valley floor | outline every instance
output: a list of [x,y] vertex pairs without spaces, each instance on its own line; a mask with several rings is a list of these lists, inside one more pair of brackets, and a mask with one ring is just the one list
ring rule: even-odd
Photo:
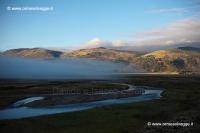
[[[200,108],[200,98],[199,100],[200,92],[200,77],[183,77],[171,75],[171,76],[152,75],[144,76],[125,76],[118,81],[123,82],[128,84],[132,84],[138,86],[148,86],[161,88],[165,88],[163,93],[161,99],[154,100],[142,102],[125,104],[121,105],[115,105],[95,108],[89,110],[69,113],[65,113],[53,115],[30,118],[25,119],[13,120],[8,120],[0,121],[0,132],[13,133],[17,132],[24,133],[34,133],[38,132],[45,133],[89,133],[93,132],[96,133],[138,133],[142,132],[155,133],[165,132],[174,133],[191,133],[200,132],[200,116],[199,112]],[[195,125],[188,127],[159,127],[147,126],[147,122],[193,122]],[[20,84],[20,86],[28,87],[26,85]],[[1,103],[2,107],[6,104]],[[85,82],[84,80],[85,85],[89,84]],[[41,81],[40,85],[44,84]],[[31,86],[32,82],[28,85]],[[31,89],[30,91],[35,91]],[[75,84],[78,85],[79,83]],[[5,94],[5,87],[4,92]]]

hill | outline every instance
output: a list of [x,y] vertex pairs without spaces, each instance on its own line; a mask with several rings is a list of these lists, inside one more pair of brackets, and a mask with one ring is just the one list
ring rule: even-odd
[[193,73],[199,73],[200,71],[200,52],[198,52],[197,53],[196,48],[178,48],[174,49],[162,50],[152,52],[147,54],[145,54],[137,58],[135,63],[144,69],[149,72],[176,72],[181,73],[185,71],[189,71]]
[[83,49],[77,50],[70,52],[63,52],[38,48],[29,48],[13,49],[3,52],[3,55],[16,56],[20,57],[35,58],[45,58],[49,59],[54,58],[62,58],[62,59],[70,57],[84,58],[88,58],[104,60],[123,62],[127,62],[127,67],[123,68],[126,69],[135,68],[146,71],[147,72],[158,72],[173,73],[171,72],[180,73],[188,72],[196,73],[200,73],[200,55],[199,48],[191,47],[180,47],[171,49],[154,51],[149,53],[142,53],[130,51],[125,51],[100,47],[99,48]]
[[128,51],[117,50],[105,48],[103,47],[98,47],[100,48],[83,49],[78,50],[70,52],[64,53],[62,56],[62,58],[69,57],[79,57],[90,58],[106,60],[117,61],[121,61],[130,62],[134,60],[139,54],[138,52]]
[[62,52],[51,50],[49,50],[41,48],[21,48],[17,49],[14,49],[8,50],[4,52],[3,51],[3,55],[12,56],[22,57],[33,58],[45,58],[49,59],[54,58],[59,58],[61,56]]
[[200,48],[192,47],[180,47],[177,49],[188,51],[193,51],[200,52]]

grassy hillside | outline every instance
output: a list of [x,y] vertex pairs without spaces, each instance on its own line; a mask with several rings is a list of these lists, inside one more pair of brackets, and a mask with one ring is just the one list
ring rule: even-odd
[[8,50],[3,53],[3,55],[14,56],[20,57],[35,58],[59,58],[62,53],[62,52],[50,50],[45,49],[41,48],[22,48],[18,49],[14,49]]
[[98,47],[100,48],[83,49],[77,50],[70,52],[62,52],[49,50],[40,48],[24,49],[15,49],[9,50],[4,52],[3,55],[16,56],[32,58],[61,58],[63,59],[69,57],[85,58],[89,58],[105,60],[116,61],[120,61],[127,62],[127,66],[125,69],[136,67],[143,70],[144,71],[148,72],[152,72],[183,73],[188,72],[188,71],[192,73],[200,73],[200,52],[199,48],[191,47],[183,47],[172,49],[154,51],[149,53],[144,54],[142,53],[130,51],[125,51],[113,49],[103,48],[105,47]]
[[82,49],[75,51],[67,53],[65,53],[61,56],[64,58],[65,57],[80,57],[91,58],[100,59],[116,61],[124,61],[131,62],[138,54],[137,52],[127,51],[116,50],[112,49],[108,49],[103,47],[99,47],[99,48],[86,49]]
[[91,58],[109,60],[116,61],[116,60],[120,61],[124,61],[128,62],[130,66],[133,64],[144,70],[148,72],[155,72],[178,73],[182,73],[186,71],[190,71],[193,73],[199,73],[200,71],[200,53],[198,48],[188,47],[180,47],[180,48],[156,51],[145,54],[139,53],[137,52],[123,51],[111,49],[102,48],[84,49],[79,50],[63,54],[62,57],[80,57]]
[[188,50],[174,49],[171,49],[167,50],[162,50],[149,53],[141,56],[137,58],[135,63],[144,69],[150,72],[176,72],[191,71],[197,73],[199,73],[200,63],[200,52],[198,52],[195,50]]

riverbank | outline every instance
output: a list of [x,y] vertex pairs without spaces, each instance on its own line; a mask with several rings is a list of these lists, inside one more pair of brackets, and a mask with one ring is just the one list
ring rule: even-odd
[[[199,121],[200,117],[199,113],[200,107],[200,98],[199,100],[200,92],[200,77],[190,77],[168,76],[159,76],[129,76],[125,78],[121,79],[121,81],[124,81],[129,84],[133,84],[137,86],[148,86],[162,88],[166,88],[162,95],[161,99],[154,100],[141,102],[132,104],[132,103],[125,104],[121,105],[115,105],[103,107],[94,108],[86,111],[82,111],[52,115],[18,120],[14,120],[0,121],[0,132],[13,133],[17,132],[26,133],[36,133],[34,132],[43,133],[47,132],[49,133],[53,133],[57,132],[62,133],[86,133],[90,132],[101,133],[145,133],[143,132],[155,133],[166,132],[181,133],[185,132],[186,133],[198,133],[200,128]],[[152,127],[147,126],[147,122],[193,122],[195,126],[191,127]]]
[[[0,108],[2,109],[7,107],[17,101],[21,99],[27,98],[30,97],[41,96],[45,97],[45,99],[41,101],[37,101],[26,105],[29,106],[41,106],[56,105],[73,103],[86,102],[92,101],[99,100],[114,98],[119,98],[138,95],[140,94],[136,93],[111,93],[113,92],[117,92],[129,89],[131,87],[125,84],[120,84],[106,83],[98,81],[49,81],[41,80],[37,81],[25,80],[0,80],[0,87],[1,85],[0,94]],[[102,92],[104,93],[108,93],[107,95],[101,94]],[[99,93],[100,94],[98,96],[97,93]],[[79,93],[76,92],[79,91]]]
[[[61,93],[50,95],[44,96],[46,97],[42,100],[37,100],[37,101],[26,104],[26,106],[31,107],[44,107],[49,106],[62,105],[80,103],[92,102],[110,99],[116,99],[125,98],[143,95],[145,93],[144,89],[157,89],[155,88],[144,87],[134,86],[129,84],[119,83],[113,83],[111,82],[106,84],[119,85],[118,88],[118,89],[113,88],[111,89],[102,89],[104,90],[99,89],[93,90],[89,92],[87,90],[87,93],[80,93],[76,91],[74,95],[74,91],[71,95],[71,93]],[[119,86],[121,86],[125,88],[126,85],[127,87],[126,89],[120,88],[119,90]],[[103,83],[102,81],[101,83]],[[113,87],[115,87],[114,85]]]
[[18,101],[8,108],[6,108],[2,110],[0,110],[0,120],[6,120],[11,119],[9,120],[15,119],[19,119],[33,117],[45,115],[49,115],[67,112],[73,112],[91,109],[94,108],[108,106],[118,104],[134,103],[137,102],[146,101],[154,99],[159,99],[161,94],[162,90],[144,90],[144,94],[140,94],[142,95],[128,97],[115,99],[97,100],[90,102],[84,102],[72,104],[54,105],[50,106],[32,107],[27,107],[27,103],[31,103],[35,101],[42,100],[45,98],[43,97],[34,97],[25,99]]

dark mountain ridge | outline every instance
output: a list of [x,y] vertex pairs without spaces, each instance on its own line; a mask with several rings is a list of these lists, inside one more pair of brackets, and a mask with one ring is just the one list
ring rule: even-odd
[[191,71],[196,73],[200,73],[200,48],[192,47],[186,46],[188,47],[181,47],[170,49],[163,50],[159,50],[147,53],[143,53],[130,51],[126,51],[107,48],[102,47],[96,48],[86,49],[82,49],[69,52],[63,52],[51,50],[49,50],[42,48],[28,48],[14,49],[8,50],[2,53],[3,55],[12,56],[31,58],[41,58],[50,59],[55,58],[62,59],[71,57],[82,58],[88,58],[104,60],[117,61],[127,62],[130,67],[132,66],[136,66],[146,71],[147,72],[154,72],[175,73],[181,73],[185,71]]

